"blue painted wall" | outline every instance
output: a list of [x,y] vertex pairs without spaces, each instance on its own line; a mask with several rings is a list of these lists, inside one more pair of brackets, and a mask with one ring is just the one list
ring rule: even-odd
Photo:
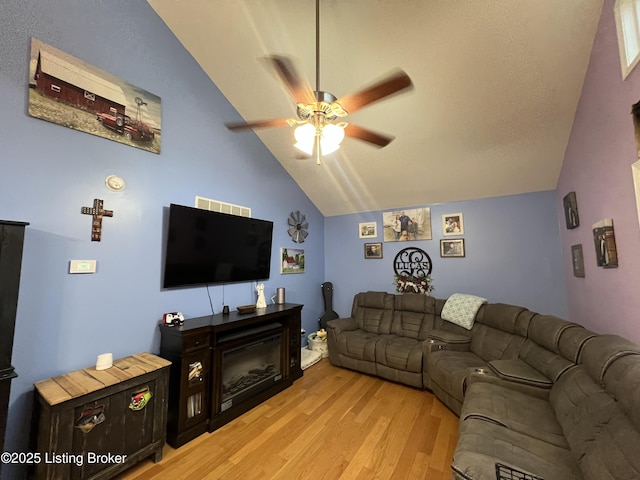
[[[524,306],[533,311],[567,317],[566,291],[556,209],[556,198],[554,190],[535,193],[431,205],[432,240],[383,243],[383,259],[364,259],[364,242],[382,241],[382,211],[326,218],[325,223],[325,268],[327,280],[334,284],[334,311],[343,316],[349,315],[354,294],[366,290],[394,292],[393,259],[402,248],[415,246],[427,252],[433,263],[432,279],[435,289],[431,294],[438,298],[446,298],[453,293],[469,293],[486,297],[491,302],[502,302]],[[466,256],[462,258],[440,258],[440,239],[447,238],[442,235],[442,215],[463,212]],[[358,223],[377,221],[378,239],[359,239]],[[415,208],[423,206],[404,206],[404,208]]]
[[[206,288],[161,290],[163,234],[168,204],[193,205],[196,194],[250,207],[254,217],[275,221],[271,279],[265,282],[267,297],[275,293],[276,287],[286,287],[288,302],[303,303],[303,328],[314,332],[323,309],[320,285],[324,280],[324,218],[254,135],[227,132],[223,122],[239,120],[239,116],[145,1],[2,0],[0,7],[0,101],[3,113],[0,117],[0,215],[1,219],[31,222],[26,233],[13,362],[19,377],[13,381],[6,449],[25,452],[29,433],[33,382],[93,364],[100,353],[112,352],[116,358],[142,351],[159,351],[158,323],[163,312],[180,310],[187,318],[211,314]],[[157,155],[30,117],[27,113],[28,64],[31,36],[162,97],[162,154]],[[302,275],[279,275],[279,247],[295,247],[286,232],[290,211],[301,210],[309,220],[311,233],[304,244],[307,272]],[[210,287],[214,310],[220,313],[223,302],[233,307],[255,302],[254,283]],[[95,197],[104,199],[105,208],[114,210],[114,218],[104,218],[102,242],[90,242],[91,218],[80,214],[80,207],[90,205]],[[70,259],[96,259],[99,271],[92,275],[68,275]],[[122,176],[128,184],[126,191],[116,194],[105,189],[104,179],[113,173]],[[3,475],[17,476],[5,468]]]

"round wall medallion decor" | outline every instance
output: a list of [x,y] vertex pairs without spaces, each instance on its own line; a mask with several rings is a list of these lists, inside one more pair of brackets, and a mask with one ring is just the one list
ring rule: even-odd
[[432,268],[432,263],[428,254],[423,249],[412,247],[403,249],[399,252],[394,259],[394,272],[398,275],[406,275],[416,277],[427,276],[431,274]]
[[403,293],[412,293],[429,295],[434,288],[430,274],[432,269],[432,264],[429,255],[424,251],[418,248],[412,247],[401,250],[394,259],[394,269],[395,273],[394,280],[394,284],[396,288],[396,292]]

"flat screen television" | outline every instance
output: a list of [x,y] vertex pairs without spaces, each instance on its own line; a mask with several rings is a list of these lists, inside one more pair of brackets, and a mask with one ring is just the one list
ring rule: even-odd
[[273,223],[269,221],[226,214],[190,207],[171,204],[169,209],[168,230],[165,254],[163,288],[202,284],[228,283],[268,279],[270,275]]

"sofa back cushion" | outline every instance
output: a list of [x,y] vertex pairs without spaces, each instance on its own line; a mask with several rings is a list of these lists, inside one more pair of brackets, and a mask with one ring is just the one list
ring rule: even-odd
[[640,432],[640,355],[633,354],[622,357],[611,363],[604,376],[604,388],[609,393],[618,401],[625,413],[631,420],[635,428]]
[[551,390],[549,400],[573,453],[578,458],[585,454],[588,446],[601,429],[601,424],[614,416],[617,410],[614,399],[598,384],[591,377],[583,366],[574,366],[557,380]]
[[425,340],[429,332],[434,329],[435,315],[435,298],[426,295],[418,294],[404,294],[395,296],[395,305],[392,320],[391,329],[391,333],[399,336],[412,338],[419,340]]
[[485,305],[479,309],[476,318],[477,322],[501,331],[519,335],[523,337],[527,335],[530,318],[536,314],[522,307],[498,303],[490,304]]
[[472,332],[470,350],[478,356],[487,362],[498,359],[509,359],[518,358],[518,354],[524,342],[524,337],[513,334],[484,325],[476,323]]
[[565,358],[574,363],[578,363],[583,346],[587,340],[597,335],[597,334],[584,328],[569,328],[562,331],[559,341],[558,348],[559,353]]
[[640,433],[634,429],[628,418],[622,411],[618,410],[615,414],[603,418],[598,431],[586,442],[584,455],[580,456],[578,462],[586,480],[634,480],[640,478],[640,456],[637,449],[640,444]]
[[359,329],[370,333],[381,334],[389,334],[391,329],[391,323],[393,314],[394,302],[394,295],[384,292],[369,292],[360,292],[355,296],[351,315],[355,320]]
[[561,336],[566,329],[575,328],[583,328],[578,325],[551,315],[535,315],[531,320],[528,328],[527,337],[540,346],[554,353],[559,353],[559,344]]
[[[640,456],[637,449],[640,444],[640,432],[625,413],[622,405],[594,380],[583,366],[576,366],[560,378],[551,390],[550,400],[571,450],[587,480],[613,480],[626,479],[630,480],[640,478]],[[622,384],[630,380],[639,381],[638,372],[632,367],[630,371],[622,365],[619,378]]]
[[[496,304],[485,304],[478,310],[475,323],[471,332],[471,341],[470,350],[484,360],[489,361],[499,359],[509,359],[518,358],[518,354],[523,343],[530,316],[526,315],[529,311],[522,307],[498,303]],[[525,319],[526,327],[519,319],[522,315]]]
[[[552,388],[549,398],[570,448],[587,480],[640,479],[640,456],[637,449],[640,444],[640,432],[625,413],[625,406],[595,381],[584,366],[579,365],[572,368],[560,378]],[[620,368],[615,370],[611,367],[607,375],[611,375],[611,389],[624,392],[626,384],[628,390],[638,389],[637,385],[640,380],[640,370],[630,364],[620,364]],[[626,398],[633,404],[634,394],[630,393]],[[639,398],[635,393],[635,405],[637,410]]]
[[519,354],[519,358],[539,372],[543,374],[549,380],[555,382],[565,372],[574,365],[574,363],[558,354],[544,348],[530,339],[526,339]]
[[598,335],[589,339],[585,342],[580,355],[579,361],[595,381],[602,384],[607,370],[614,361],[626,356],[640,354],[640,346],[621,337],[616,335]]

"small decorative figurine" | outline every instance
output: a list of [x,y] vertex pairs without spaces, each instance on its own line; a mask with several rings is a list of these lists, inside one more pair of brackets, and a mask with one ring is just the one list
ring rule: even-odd
[[267,305],[266,300],[264,294],[264,284],[261,283],[256,286],[256,290],[258,294],[258,300],[257,298],[256,308],[266,308]]

